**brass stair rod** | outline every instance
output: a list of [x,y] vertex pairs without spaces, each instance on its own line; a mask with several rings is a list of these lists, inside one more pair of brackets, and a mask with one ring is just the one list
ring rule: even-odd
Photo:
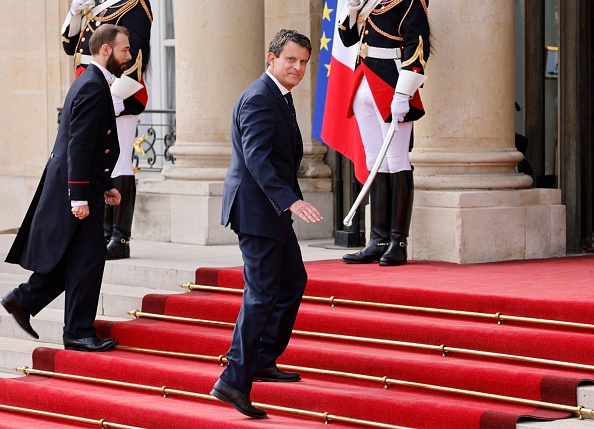
[[[575,414],[582,420],[585,414],[594,418],[594,410],[588,409],[581,406],[570,406],[548,402],[527,399],[462,389],[453,388],[442,386],[394,379],[387,377],[381,377],[338,371],[282,364],[278,364],[278,367],[284,370],[289,370],[349,378],[381,383],[386,390],[391,385],[396,385],[435,391],[497,401],[532,407],[550,409]],[[115,346],[120,349],[168,356],[171,352],[137,348],[125,346]],[[211,361],[219,361],[222,365],[228,361],[223,355],[218,357],[210,356],[186,354],[185,358],[194,358],[202,360],[206,357]],[[180,355],[178,352],[174,355]]]
[[[320,338],[327,338],[376,344],[401,346],[429,350],[437,350],[443,352],[442,347],[417,343],[410,343],[393,340],[386,340],[374,338],[359,337],[353,336],[315,332],[309,331],[293,330],[292,333],[299,335]],[[137,310],[132,310],[127,313],[135,317],[140,317],[161,320],[218,326],[229,327],[233,328],[236,324],[229,322],[212,321],[205,319],[198,319],[174,316],[144,312]]]
[[[498,312],[493,314],[489,313],[476,312],[436,308],[372,302],[342,299],[332,296],[328,298],[309,296],[303,296],[303,301],[308,301],[322,303],[328,303],[333,307],[339,304],[385,309],[422,312],[436,314],[460,316],[494,320],[499,324],[508,321],[524,323],[539,324],[561,327],[584,329],[594,329],[594,324],[590,324],[528,317],[508,315],[504,315]],[[198,285],[191,283],[186,283],[179,286],[191,290],[198,290],[229,293],[242,294],[244,290],[238,289],[213,286]]]
[[[223,366],[228,362],[225,355],[213,356],[158,350],[147,349],[128,346],[116,345],[116,349],[164,356],[188,358],[192,359],[216,362]],[[488,357],[501,357],[523,361],[530,363],[536,363],[553,366],[559,366],[571,369],[576,369],[594,371],[594,366],[557,361],[552,361],[543,359],[523,357],[522,356],[508,355],[486,352],[479,352],[478,354],[490,353]],[[336,376],[348,378],[352,378],[367,381],[377,381],[378,377],[351,373],[306,367],[284,364],[278,364],[278,367],[285,370],[290,370]],[[449,350],[465,352],[463,351],[471,352],[471,350],[459,349],[454,349],[450,348]],[[384,377],[379,380],[384,383]]]
[[[128,346],[116,345],[115,348],[124,351],[128,351],[172,357],[179,357],[212,362],[216,362],[221,366],[225,366],[228,362],[226,356],[222,355],[216,356],[212,356],[196,354],[192,354],[140,348]],[[290,370],[335,376],[357,379],[367,381],[379,381],[383,384],[385,378],[352,373],[306,367],[283,364],[278,364],[277,366],[282,369]]]
[[[16,368],[16,370],[26,375],[32,374],[65,379],[112,386],[123,387],[140,390],[158,392],[165,398],[171,395],[177,395],[190,398],[214,401],[219,402],[216,398],[210,395],[173,389],[166,387],[157,387],[118,381],[110,380],[60,373],[38,370],[25,367]],[[322,413],[256,402],[251,402],[255,406],[265,408],[271,410],[297,415],[323,419],[325,423],[329,423],[333,421],[342,422],[353,423],[372,428],[389,429],[411,429],[411,428],[358,419],[335,415],[327,412]],[[143,429],[126,426],[102,426],[125,429]]]
[[[335,334],[321,333],[306,331],[293,330],[294,334],[318,338],[325,338],[350,341],[393,346],[400,347],[433,351],[437,351],[445,357],[449,353],[486,357],[498,359],[519,361],[544,365],[589,371],[594,371],[594,366],[575,363],[500,353],[460,348],[451,347],[443,345],[438,346],[426,344],[360,337]],[[202,319],[197,319],[187,318],[142,312],[138,310],[133,310],[128,312],[131,316],[150,318],[160,320],[166,320],[198,324],[213,325],[229,327],[234,327],[234,323],[213,321]]]
[[79,417],[56,413],[49,412],[26,408],[10,406],[8,405],[0,404],[0,410],[30,415],[37,417],[47,417],[65,421],[97,426],[101,428],[126,429],[144,429],[139,427],[119,424],[105,421],[104,419],[96,420]]
[[594,417],[594,410],[585,408],[582,406],[571,406],[535,400],[507,396],[467,390],[447,387],[422,383],[412,382],[387,378],[385,381],[387,385],[391,384],[429,390],[463,395],[483,399],[489,399],[501,402],[512,403],[518,405],[529,406],[537,408],[543,408],[570,413],[578,415],[579,419],[583,420],[585,415],[590,417]]

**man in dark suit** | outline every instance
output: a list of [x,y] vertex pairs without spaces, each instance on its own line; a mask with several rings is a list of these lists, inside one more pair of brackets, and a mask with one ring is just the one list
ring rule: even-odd
[[6,258],[6,262],[18,264],[33,272],[28,281],[4,296],[0,302],[24,330],[34,337],[39,337],[30,324],[30,316],[34,316],[59,295],[65,291],[65,322],[63,340],[66,350],[101,351],[111,348],[115,343],[115,339],[101,339],[95,336],[94,322],[97,308],[106,254],[102,223],[104,204],[117,205],[121,198],[110,176],[119,154],[119,148],[114,110],[108,83],[121,74],[130,58],[128,32],[124,27],[107,24],[97,28],[90,41],[93,60],[85,73],[75,80],[66,97],[56,141],[37,190],[13,245]]
[[224,183],[222,225],[229,225],[237,233],[244,263],[243,271],[245,283],[242,307],[238,316],[230,349],[227,354],[228,365],[210,393],[221,401],[229,403],[240,412],[252,418],[267,418],[267,411],[252,406],[250,396],[253,381],[293,382],[301,380],[298,373],[280,371],[276,366],[276,361],[288,344],[305,287],[307,278],[300,250],[292,224],[292,212],[306,222],[318,222],[323,218],[314,206],[304,201],[297,178],[297,174],[303,154],[303,145],[290,92],[303,78],[311,52],[311,43],[307,37],[294,30],[280,30],[270,43],[267,58],[267,71],[244,91],[238,100],[233,111],[232,134],[233,151],[230,166]]

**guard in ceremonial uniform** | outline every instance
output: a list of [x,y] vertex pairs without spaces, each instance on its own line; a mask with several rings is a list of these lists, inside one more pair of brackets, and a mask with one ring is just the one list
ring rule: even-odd
[[355,115],[360,131],[366,155],[367,167],[370,171],[375,163],[392,121],[395,131],[388,150],[370,190],[371,206],[371,239],[367,246],[357,253],[344,255],[343,261],[350,264],[379,262],[382,266],[404,265],[407,261],[406,249],[411,219],[413,200],[413,175],[408,153],[412,145],[412,134],[413,122],[425,114],[418,90],[425,81],[424,71],[430,52],[430,31],[427,12],[429,0],[348,0],[344,18],[339,21],[339,34],[345,46],[360,45],[355,72],[355,81],[350,99],[349,116]]
[[107,259],[121,259],[130,257],[129,247],[136,194],[136,184],[131,160],[135,140],[138,117],[144,110],[148,100],[148,96],[143,76],[149,61],[150,53],[150,36],[152,21],[152,13],[149,0],[73,0],[70,11],[62,27],[62,36],[63,48],[68,55],[72,55],[77,77],[85,70],[90,61],[89,39],[97,27],[105,23],[116,24],[127,28],[130,34],[130,39],[132,60],[128,64],[123,76],[112,84],[111,89],[117,121],[120,149],[120,157],[112,174],[116,187],[122,195],[121,204],[117,206],[106,206],[104,217],[104,234],[107,244]]

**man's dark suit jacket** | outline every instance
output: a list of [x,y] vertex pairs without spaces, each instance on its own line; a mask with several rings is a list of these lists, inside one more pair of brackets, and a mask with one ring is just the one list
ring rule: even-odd
[[119,146],[113,105],[107,81],[99,68],[91,64],[85,73],[75,80],[66,97],[56,141],[51,156],[47,163],[37,190],[13,245],[6,258],[6,262],[20,264],[23,268],[42,274],[48,274],[61,259],[80,221],[71,213],[71,200],[88,201],[90,210],[103,210],[103,192],[113,188],[113,181],[110,177],[111,171],[115,165],[119,154]]
[[233,149],[231,163],[224,183],[222,223],[225,227],[230,223],[233,231],[280,240],[285,240],[291,228],[291,213],[286,209],[299,199],[303,199],[297,178],[297,174],[303,154],[302,140],[290,107],[278,87],[268,75],[265,73],[245,90],[238,100],[233,111],[232,138]]

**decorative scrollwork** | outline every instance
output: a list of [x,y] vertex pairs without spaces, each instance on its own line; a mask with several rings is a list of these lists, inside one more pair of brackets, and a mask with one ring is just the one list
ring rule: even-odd
[[[175,110],[146,110],[139,120],[136,133],[137,139],[135,143],[132,161],[136,171],[145,169],[160,170],[164,163],[168,162],[174,164],[176,159],[169,153],[169,148],[175,144],[176,136]],[[144,123],[142,118],[146,118],[150,123]]]
[[[168,150],[176,143],[176,111],[172,109],[163,109],[159,110],[145,110],[139,118],[135,136],[134,148],[131,161],[134,171],[148,170],[160,171],[165,163],[175,164],[175,159]],[[62,108],[58,108],[57,123],[60,123],[62,116]]]

